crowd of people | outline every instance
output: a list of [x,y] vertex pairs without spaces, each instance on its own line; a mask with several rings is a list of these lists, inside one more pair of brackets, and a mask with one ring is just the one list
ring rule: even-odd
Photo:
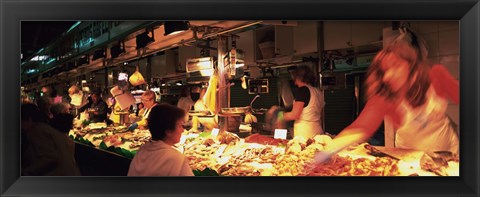
[[[446,110],[449,101],[455,104],[459,104],[459,84],[442,65],[432,65],[428,63],[428,55],[424,41],[408,28],[402,26],[399,37],[377,54],[368,70],[366,82],[367,103],[357,119],[334,138],[334,148],[326,152],[331,155],[354,143],[361,143],[368,140],[386,118],[393,121],[395,133],[395,147],[406,148],[428,151],[449,151],[453,153],[459,153],[458,129],[447,115]],[[137,112],[140,121],[132,123],[127,129],[132,131],[138,128],[151,130],[152,140],[141,147],[131,162],[127,176],[193,176],[186,157],[171,146],[179,142],[185,123],[188,119],[187,111],[197,107],[200,98],[196,103],[192,101],[190,89],[184,89],[177,106],[157,103],[155,92],[148,90],[143,93]],[[72,128],[73,117],[69,112],[67,103],[52,103],[52,97],[43,96],[34,104],[22,104],[22,175],[80,175],[74,156],[74,143],[66,134]],[[278,122],[294,121],[294,136],[309,138],[322,133],[322,110],[325,105],[321,90],[315,87],[315,73],[307,66],[299,66],[291,73],[294,84],[298,87],[292,109],[288,112],[276,106],[268,112],[275,115],[273,120]],[[108,121],[108,106],[101,98],[100,93],[94,92],[91,96],[91,101],[82,110],[89,110],[91,120],[95,122]]]
[[[68,136],[69,131],[73,128],[75,117],[70,111],[73,106],[65,102],[54,103],[53,98],[47,93],[37,99],[35,103],[29,102],[23,102],[21,106],[21,176],[77,176],[81,174],[75,159],[75,143]],[[147,143],[141,148],[132,161],[128,175],[134,176],[141,175],[149,175],[188,176],[193,174],[188,165],[188,160],[171,146],[179,142],[184,127],[186,111],[173,105],[167,104],[157,104],[154,91],[147,90],[142,94],[141,101],[137,106],[137,113],[138,121],[134,122],[129,126],[127,130],[142,129],[149,129],[152,134],[152,141]],[[77,108],[80,113],[84,112],[89,114],[88,119],[93,122],[108,122],[108,113],[112,112],[106,103],[101,97],[101,91],[93,91],[84,106]]]
[[[72,139],[68,138],[68,133],[73,127],[74,116],[68,112],[68,108],[62,103],[52,105],[52,100],[47,96],[43,96],[37,104],[30,103],[22,104],[21,109],[21,176],[77,176],[81,174],[75,159],[75,145]],[[43,106],[41,109],[37,106]]]
[[[74,176],[81,175],[80,171],[75,159],[75,144],[68,134],[73,127],[76,118],[71,111],[74,107],[62,100],[54,103],[55,94],[52,94],[51,88],[42,88],[42,96],[38,97],[34,103],[29,100],[23,100],[21,107],[21,174],[24,176],[37,176],[41,175],[52,176]],[[90,115],[89,120],[93,122],[108,122],[107,116],[108,110],[107,104],[102,100],[100,91],[93,91],[89,98],[89,102],[79,109],[79,113],[84,111]]]

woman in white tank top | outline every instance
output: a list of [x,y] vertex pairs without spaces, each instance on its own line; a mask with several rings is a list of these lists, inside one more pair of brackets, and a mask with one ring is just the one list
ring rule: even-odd
[[405,148],[429,151],[450,151],[454,153],[459,153],[459,144],[458,129],[451,121],[446,112],[448,101],[454,104],[459,104],[459,82],[452,77],[443,65],[428,65],[427,60],[427,51],[422,40],[408,28],[401,28],[401,34],[388,46],[376,55],[368,71],[366,83],[368,100],[366,105],[357,119],[334,138],[335,149],[330,152],[336,152],[354,143],[361,143],[369,139],[379,127],[384,119],[391,121],[395,132],[395,147]]
[[294,120],[294,137],[302,137],[306,139],[314,137],[315,135],[324,133],[322,126],[322,110],[325,104],[321,90],[312,86],[316,80],[316,76],[310,67],[303,65],[296,68],[291,74],[295,84],[299,89],[295,95],[295,102],[294,100],[292,111],[283,113],[283,119],[286,121]]

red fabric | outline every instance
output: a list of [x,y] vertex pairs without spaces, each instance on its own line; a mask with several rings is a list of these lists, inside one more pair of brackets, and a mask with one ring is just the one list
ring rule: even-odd
[[459,105],[459,84],[458,80],[454,79],[446,68],[442,65],[437,64],[432,67],[432,68],[430,72],[430,80],[438,95],[448,99],[454,103]]

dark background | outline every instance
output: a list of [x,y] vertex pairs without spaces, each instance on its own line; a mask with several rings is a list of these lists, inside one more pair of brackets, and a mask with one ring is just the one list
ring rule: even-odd
[[[402,195],[429,196],[479,196],[479,172],[478,131],[479,113],[478,102],[479,50],[479,20],[480,6],[477,0],[449,1],[445,0],[427,1],[423,0],[407,1],[353,1],[349,0],[323,1],[304,0],[300,1],[282,1],[266,0],[260,1],[248,0],[232,2],[226,1],[189,1],[183,0],[167,3],[159,1],[88,1],[82,2],[74,0],[54,1],[43,1],[9,1],[0,3],[2,16],[1,20],[0,61],[1,84],[0,109],[1,139],[0,192],[6,196],[66,196],[97,196],[101,195],[120,196],[162,195],[171,196],[232,196],[236,195],[265,196],[316,196],[320,195],[333,196],[398,196]],[[461,177],[266,177],[196,177],[192,178],[180,177],[19,177],[19,102],[20,78],[19,74],[20,44],[20,21],[31,20],[73,20],[175,20],[179,19],[200,20],[270,19],[275,20],[362,20],[370,19],[383,20],[460,20],[461,63],[461,104],[460,108],[461,124]]]
[[35,53],[42,48],[46,46],[57,38],[63,33],[67,31],[77,21],[30,21],[21,21],[21,45],[22,61],[23,61],[30,57]]

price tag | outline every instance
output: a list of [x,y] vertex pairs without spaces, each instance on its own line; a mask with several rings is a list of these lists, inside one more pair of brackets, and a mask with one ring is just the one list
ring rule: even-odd
[[219,129],[217,128],[213,128],[211,134],[211,136],[216,137],[218,135],[219,131]]
[[286,139],[287,135],[287,129],[275,129],[274,134],[274,138],[277,139]]
[[184,144],[187,138],[187,136],[186,135],[182,135],[178,144]]

